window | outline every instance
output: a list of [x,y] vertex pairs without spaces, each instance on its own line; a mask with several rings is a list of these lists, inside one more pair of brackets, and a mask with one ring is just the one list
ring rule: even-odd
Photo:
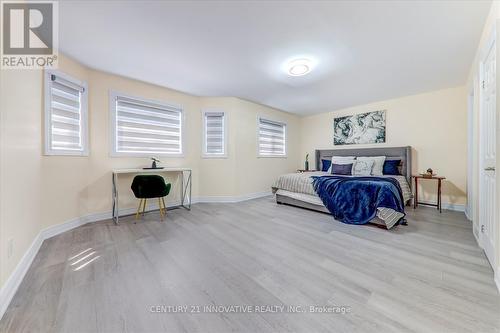
[[259,156],[268,157],[282,157],[286,156],[286,124],[264,119],[259,117],[258,132],[258,152]]
[[203,114],[203,126],[204,130],[203,151],[203,157],[226,157],[226,117],[224,112],[210,111],[204,111]]
[[115,92],[111,92],[110,97],[112,145],[112,155],[117,156],[144,156],[148,157],[153,155],[172,156],[181,156],[183,152],[182,141],[182,110],[180,106],[170,105],[159,102],[140,99],[119,94]]
[[77,155],[84,156],[88,155],[88,118],[87,101],[88,97],[87,84],[58,71],[48,70],[44,72],[45,94],[45,155]]

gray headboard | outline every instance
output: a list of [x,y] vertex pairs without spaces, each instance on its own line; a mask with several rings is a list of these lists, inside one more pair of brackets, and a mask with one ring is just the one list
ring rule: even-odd
[[411,159],[411,149],[410,145],[405,147],[391,147],[369,148],[340,149],[318,150],[315,151],[315,156],[316,170],[321,170],[321,159],[331,159],[332,156],[385,156],[391,159],[401,159],[402,163],[401,172],[407,179],[408,183],[411,184],[411,172],[412,168]]

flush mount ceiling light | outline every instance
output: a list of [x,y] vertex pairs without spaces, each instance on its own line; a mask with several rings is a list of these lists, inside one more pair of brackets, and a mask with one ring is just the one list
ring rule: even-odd
[[313,62],[309,59],[305,58],[298,58],[300,59],[295,59],[288,62],[287,67],[287,73],[291,76],[302,76],[307,74],[311,71],[313,66]]

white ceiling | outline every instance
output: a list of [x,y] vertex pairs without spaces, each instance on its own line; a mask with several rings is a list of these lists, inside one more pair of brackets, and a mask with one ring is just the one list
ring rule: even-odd
[[[308,114],[334,110],[350,106],[464,84],[492,1],[233,1],[174,2],[170,1],[61,1],[60,6],[60,50],[90,67],[201,96],[235,96],[297,114]],[[314,56],[318,63],[313,72],[303,77],[290,77],[283,72],[282,65],[288,58],[303,55]]]

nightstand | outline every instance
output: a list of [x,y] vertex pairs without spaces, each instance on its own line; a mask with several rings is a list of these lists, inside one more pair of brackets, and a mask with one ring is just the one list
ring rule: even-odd
[[[442,182],[442,180],[446,179],[445,177],[437,176],[432,176],[414,175],[411,177],[415,179],[415,184],[414,205],[414,209],[418,207],[419,204],[424,205],[435,207],[439,210],[440,214],[442,210],[441,194]],[[418,180],[420,179],[429,180],[433,180],[437,181],[437,202],[436,204],[421,202],[418,201]]]

